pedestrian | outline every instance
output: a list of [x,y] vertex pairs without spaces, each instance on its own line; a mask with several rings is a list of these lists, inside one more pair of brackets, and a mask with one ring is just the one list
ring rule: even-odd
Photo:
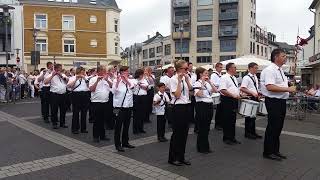
[[288,80],[283,71],[282,66],[286,63],[287,57],[285,51],[281,49],[274,49],[271,54],[271,62],[273,63],[263,70],[261,74],[261,91],[265,98],[265,103],[268,114],[268,124],[265,132],[264,147],[263,157],[267,159],[273,160],[280,161],[287,158],[286,156],[280,153],[280,137],[286,115],[286,101],[289,97],[289,93],[293,93],[296,92],[296,88],[293,86],[288,88]]

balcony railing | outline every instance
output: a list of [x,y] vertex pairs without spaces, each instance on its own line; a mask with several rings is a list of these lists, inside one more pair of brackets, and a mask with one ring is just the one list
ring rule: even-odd
[[226,13],[228,12],[224,13],[220,13],[219,16],[219,20],[233,20],[238,19],[238,12],[232,12]]
[[190,6],[190,0],[173,0],[172,4],[173,8],[188,7]]
[[238,0],[219,0],[220,4],[234,3],[238,3],[240,1]]
[[190,39],[190,34],[191,36],[190,32],[183,32],[181,36],[181,32],[173,32],[172,35],[172,39],[175,40],[180,39],[182,36],[182,39]]
[[231,37],[238,36],[238,29],[236,28],[232,28],[232,30],[228,30],[222,29],[219,30],[219,36],[222,37]]

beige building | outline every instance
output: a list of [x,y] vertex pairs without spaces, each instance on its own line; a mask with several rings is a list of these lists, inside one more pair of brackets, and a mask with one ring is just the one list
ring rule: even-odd
[[256,0],[220,0],[216,1],[210,0],[172,0],[171,7],[172,11],[171,22],[172,39],[173,41],[172,46],[173,58],[177,59],[182,58],[195,64],[200,65],[222,61],[242,56],[251,54],[261,58],[267,59],[269,55],[268,40],[268,32],[264,29],[256,25]]

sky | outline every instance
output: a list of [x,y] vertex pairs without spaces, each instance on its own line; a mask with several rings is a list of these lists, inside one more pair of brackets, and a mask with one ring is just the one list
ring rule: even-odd
[[[165,36],[170,34],[170,0],[117,0],[119,8],[122,9],[120,21],[121,23],[121,47],[125,48],[137,42],[142,42],[146,40],[149,34],[152,37],[157,31]],[[306,39],[309,35],[308,31],[313,24],[313,14],[308,9],[312,1],[313,0],[257,0],[257,24],[261,27],[265,28],[269,31],[274,33],[277,37],[277,41],[282,42],[287,42],[290,44],[295,44],[297,35],[299,29],[299,35]],[[218,0],[214,0],[214,2],[218,2]]]

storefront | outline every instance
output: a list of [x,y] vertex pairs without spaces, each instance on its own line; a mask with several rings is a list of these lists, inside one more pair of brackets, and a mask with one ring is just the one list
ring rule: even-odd
[[310,79],[310,84],[320,84],[320,53],[316,54],[316,55],[309,58],[309,62],[306,67],[308,68],[302,70],[302,75],[309,75]]

